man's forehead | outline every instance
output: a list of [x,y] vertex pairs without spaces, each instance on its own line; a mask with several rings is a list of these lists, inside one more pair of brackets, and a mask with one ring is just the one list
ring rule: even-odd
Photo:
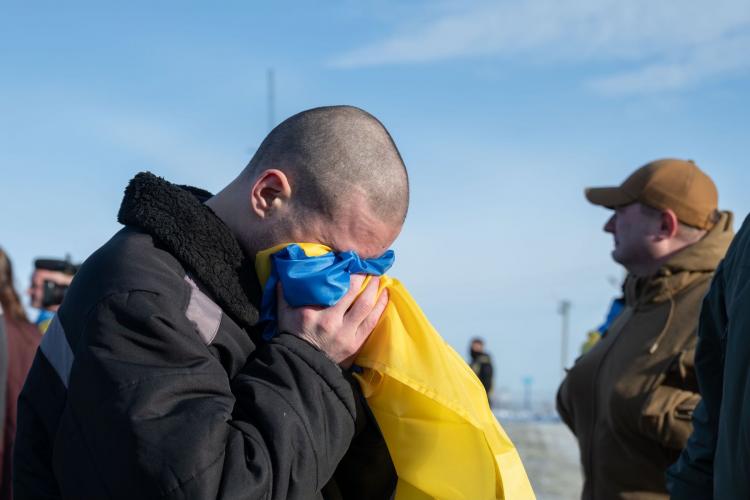
[[376,218],[362,210],[353,210],[348,213],[343,213],[330,224],[325,225],[324,234],[321,242],[337,251],[354,251],[362,258],[374,258],[378,257],[388,250],[398,235],[401,229],[401,223],[396,227]]
[[353,251],[359,256],[366,259],[372,258],[376,258],[382,255],[391,246],[388,244],[379,244],[373,241],[350,241],[347,239],[340,239],[328,245],[335,251],[339,252],[348,251]]
[[618,206],[613,209],[614,213],[618,214],[635,213],[640,213],[642,212],[641,208],[644,206],[641,203],[637,202],[627,204]]
[[380,256],[389,249],[398,234],[400,230],[384,225],[376,228],[368,227],[361,227],[347,233],[333,236],[333,248],[338,251],[343,251],[350,250],[356,252],[360,257],[367,258],[375,258]]
[[627,210],[638,205],[639,204],[636,200],[636,202],[627,203],[625,204],[619,205],[612,207],[613,210],[618,211]]

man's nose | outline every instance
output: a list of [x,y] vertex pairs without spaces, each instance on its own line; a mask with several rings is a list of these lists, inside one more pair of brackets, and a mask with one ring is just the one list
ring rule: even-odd
[[614,234],[615,230],[615,226],[616,214],[613,214],[608,220],[605,224],[603,229],[605,232]]

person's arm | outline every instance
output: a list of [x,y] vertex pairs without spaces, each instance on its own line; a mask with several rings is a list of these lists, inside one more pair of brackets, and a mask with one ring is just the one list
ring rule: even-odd
[[722,343],[727,323],[724,294],[725,281],[723,262],[717,270],[709,292],[704,300],[700,317],[695,363],[699,387],[702,399],[693,413],[693,430],[679,459],[667,472],[668,486],[673,499],[713,498],[713,459],[717,440],[719,411],[721,400],[723,377],[723,347]]
[[572,413],[571,414],[572,409],[569,403],[570,403],[568,391],[568,377],[566,376],[559,388],[556,397],[556,409],[561,419],[575,436],[575,431]]
[[692,419],[694,411],[701,398],[698,392],[694,366],[695,349],[687,349],[676,356],[665,375],[665,380],[653,390],[644,403],[639,424],[641,430],[645,436],[657,442],[664,447],[678,451],[683,449],[692,431]]
[[355,498],[359,500],[379,500],[391,498],[396,489],[397,475],[388,448],[375,419],[360,388],[359,383],[350,373],[346,374],[355,395],[357,418],[355,425],[355,435],[346,454],[339,464],[335,474],[323,492],[324,497],[334,499],[340,498],[345,499]]
[[[90,313],[73,366],[61,427],[55,439],[54,473],[64,496],[78,498],[88,482],[113,498],[261,498],[265,499],[310,498],[326,484],[348,447],[354,432],[355,410],[351,388],[333,359],[357,345],[345,345],[351,322],[333,320],[335,310],[296,312],[304,316],[302,323],[317,335],[331,341],[327,354],[294,335],[284,333],[260,346],[232,382],[217,359],[212,356],[188,319],[175,310],[174,298],[141,290],[109,296]],[[98,470],[96,477],[81,477],[81,471]],[[354,329],[373,320],[369,314]]]

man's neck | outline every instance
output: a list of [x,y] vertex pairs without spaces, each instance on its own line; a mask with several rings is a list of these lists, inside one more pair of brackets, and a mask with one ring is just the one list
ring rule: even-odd
[[205,203],[228,228],[237,241],[241,249],[246,256],[253,257],[260,250],[253,244],[254,240],[251,236],[250,226],[251,222],[243,210],[237,208],[243,206],[236,202],[236,197],[229,190],[231,185],[226,188],[205,202]]
[[660,256],[653,258],[650,262],[641,264],[636,266],[629,266],[628,271],[633,275],[646,278],[651,277],[657,274],[661,268],[665,266],[674,256],[692,245],[694,243],[680,242],[673,245]]

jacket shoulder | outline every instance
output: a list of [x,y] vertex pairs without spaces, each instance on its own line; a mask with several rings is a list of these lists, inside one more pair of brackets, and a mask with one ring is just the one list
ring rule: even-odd
[[66,297],[66,301],[90,303],[92,305],[108,295],[138,290],[159,293],[174,292],[176,284],[185,287],[184,278],[186,271],[176,258],[157,244],[151,235],[131,227],[126,227],[117,233],[85,261],[76,275]]
[[174,308],[186,308],[190,295],[189,285],[185,280],[186,272],[177,259],[168,252],[160,248],[150,235],[130,227],[126,227],[117,233],[106,243],[96,251],[83,263],[66,294],[58,315],[65,328],[65,334],[70,345],[74,345],[87,322],[90,314],[101,304],[113,297],[134,292],[149,292],[157,296],[168,296]]

